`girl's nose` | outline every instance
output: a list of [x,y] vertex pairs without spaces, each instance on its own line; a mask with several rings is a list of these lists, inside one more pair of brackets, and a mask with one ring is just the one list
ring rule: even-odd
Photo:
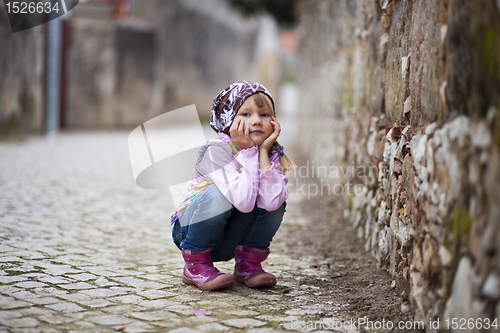
[[260,116],[257,115],[253,117],[252,121],[253,125],[258,125],[262,124],[262,121]]

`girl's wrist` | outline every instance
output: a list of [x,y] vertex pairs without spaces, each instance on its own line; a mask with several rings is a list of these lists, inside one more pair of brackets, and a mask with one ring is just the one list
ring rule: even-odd
[[255,146],[255,144],[252,145],[248,143],[235,141],[233,139],[233,144],[235,144],[238,149],[241,150],[251,148]]
[[259,169],[263,171],[265,171],[271,168],[272,165],[268,156],[268,149],[259,146]]

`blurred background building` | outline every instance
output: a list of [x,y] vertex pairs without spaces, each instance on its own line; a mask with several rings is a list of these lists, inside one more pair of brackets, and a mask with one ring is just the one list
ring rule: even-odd
[[[186,105],[195,104],[202,117],[208,118],[212,100],[219,91],[238,80],[254,80],[262,83],[279,98],[280,83],[283,79],[282,56],[279,28],[273,12],[277,15],[280,25],[289,28],[294,24],[293,1],[236,1],[214,0],[201,1],[187,0],[162,1],[156,0],[90,0],[81,2],[62,18],[59,100],[59,129],[132,128],[157,115]],[[4,134],[41,133],[46,111],[44,107],[47,45],[47,24],[12,35],[4,7],[0,9],[0,78],[0,132]],[[293,33],[289,32],[284,45],[288,53],[293,49]],[[266,13],[264,3],[273,4]]]

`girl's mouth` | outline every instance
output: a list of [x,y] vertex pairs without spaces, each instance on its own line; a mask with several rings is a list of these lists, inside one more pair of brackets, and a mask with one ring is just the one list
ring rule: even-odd
[[250,132],[251,133],[253,133],[262,134],[263,132],[259,130],[254,131]]

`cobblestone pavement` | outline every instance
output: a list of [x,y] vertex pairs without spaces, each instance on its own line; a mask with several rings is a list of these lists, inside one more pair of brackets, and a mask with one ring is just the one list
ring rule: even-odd
[[[272,288],[253,290],[239,284],[219,292],[203,292],[192,286],[185,286],[181,280],[183,262],[179,251],[171,241],[168,219],[173,207],[167,191],[141,189],[134,184],[128,156],[126,132],[71,132],[51,138],[36,137],[20,142],[0,142],[0,332],[169,332],[261,332],[292,331],[298,328],[297,321],[318,314],[328,314],[337,304],[311,304],[311,297],[329,292],[313,286],[299,285],[300,280],[308,276],[321,276],[324,272],[307,268],[308,257],[294,259],[286,255],[283,233],[278,233],[265,267],[279,278],[278,286]],[[302,198],[291,195],[282,229],[307,223],[294,208],[293,202]],[[216,264],[220,270],[232,273],[233,261]]]

